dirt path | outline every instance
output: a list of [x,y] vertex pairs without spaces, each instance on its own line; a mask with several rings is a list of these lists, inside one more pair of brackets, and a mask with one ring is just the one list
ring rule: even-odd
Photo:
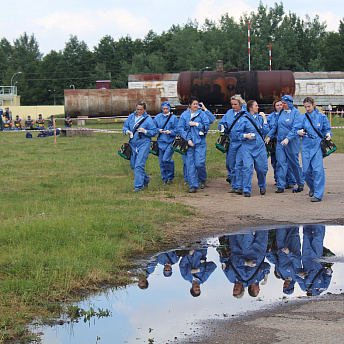
[[326,176],[326,183],[324,195],[322,202],[312,203],[308,194],[309,190],[307,185],[302,193],[292,193],[292,189],[288,189],[282,194],[276,194],[271,165],[267,177],[267,194],[261,197],[255,174],[253,178],[252,187],[252,194],[250,198],[239,195],[229,194],[230,185],[226,182],[224,178],[207,181],[207,186],[204,190],[200,190],[195,194],[186,194],[177,202],[196,207],[198,215],[198,220],[192,220],[182,228],[176,229],[174,234],[182,240],[189,239],[195,239],[206,236],[227,233],[246,227],[251,227],[282,224],[300,224],[313,223],[344,224],[344,154],[333,154],[323,160]]

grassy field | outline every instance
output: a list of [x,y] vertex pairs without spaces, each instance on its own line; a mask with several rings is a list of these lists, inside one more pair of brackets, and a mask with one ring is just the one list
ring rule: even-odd
[[[132,193],[134,177],[128,162],[117,154],[118,147],[128,139],[124,135],[95,133],[94,137],[57,138],[56,149],[52,137],[37,139],[36,132],[33,139],[25,139],[25,133],[2,133],[0,137],[1,146],[0,168],[0,342],[13,338],[26,337],[25,325],[36,316],[49,317],[62,311],[60,301],[73,296],[75,291],[96,289],[104,283],[122,283],[126,281],[126,272],[131,258],[149,250],[157,250],[160,246],[171,244],[167,238],[166,225],[171,226],[189,221],[190,216],[196,216],[194,209],[187,209],[178,203],[178,197],[189,189],[183,184],[181,155],[175,153],[176,175],[174,183],[168,186],[162,186],[157,157],[150,155],[147,164],[147,172],[151,177],[150,188],[142,193]],[[207,167],[209,178],[225,177],[225,155],[213,147],[218,135],[209,133],[207,138],[208,144]],[[338,152],[344,152],[344,129],[333,129],[334,139],[338,147]],[[100,123],[93,123],[92,127],[112,129],[122,128],[121,124]],[[170,198],[174,202],[161,202],[161,195]],[[343,125],[343,119],[337,123],[332,125]],[[218,128],[215,122],[211,128]]]

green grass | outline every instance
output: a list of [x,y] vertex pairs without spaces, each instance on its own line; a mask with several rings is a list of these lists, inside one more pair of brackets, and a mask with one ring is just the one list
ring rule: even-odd
[[[182,163],[181,155],[175,153],[176,179],[170,187],[162,185],[157,157],[150,155],[145,169],[151,178],[149,189],[141,193],[133,193],[134,176],[128,162],[117,154],[120,145],[128,139],[124,135],[95,133],[94,137],[57,138],[57,149],[53,137],[38,139],[25,139],[25,133],[0,133],[0,140],[2,147],[0,158],[0,342],[12,338],[22,338],[26,336],[25,325],[37,315],[45,317],[61,312],[60,301],[82,289],[96,289],[103,283],[123,283],[127,277],[125,272],[135,255],[152,250],[158,250],[160,246],[171,244],[167,223],[171,227],[197,215],[194,209],[184,207],[177,202],[187,189],[183,184]],[[209,178],[225,177],[225,155],[214,147],[219,134],[208,133],[207,169]],[[334,140],[338,147],[338,152],[344,152],[344,129],[333,129]],[[121,129],[123,125],[99,123],[97,127]],[[217,121],[210,128],[217,129]],[[169,202],[161,201],[163,195]]]

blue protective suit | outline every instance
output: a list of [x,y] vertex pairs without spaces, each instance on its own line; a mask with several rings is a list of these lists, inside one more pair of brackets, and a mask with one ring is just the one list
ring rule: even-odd
[[[267,124],[265,124],[263,120],[257,113],[253,115],[248,112],[246,112],[244,116],[238,120],[239,124],[235,132],[236,138],[242,141],[242,145],[243,167],[242,171],[243,177],[243,191],[246,192],[251,193],[252,187],[251,183],[254,170],[255,169],[257,176],[259,189],[263,189],[266,188],[266,174],[268,170],[267,154],[264,140],[247,117],[253,120],[264,138],[269,129]],[[254,132],[255,136],[252,140],[244,138],[244,134],[248,134]]]
[[[277,188],[284,189],[287,184],[287,175],[289,166],[295,178],[296,183],[299,185],[304,185],[302,170],[299,162],[300,140],[294,135],[293,126],[298,120],[300,116],[300,111],[294,107],[293,107],[291,102],[289,105],[289,110],[282,110],[278,116],[278,120],[274,124],[267,137],[277,137],[276,158],[277,162],[276,166],[277,170]],[[282,146],[281,143],[286,138],[290,140],[287,146]]]
[[[191,283],[196,280],[201,284],[205,282],[217,267],[215,263],[211,261],[209,262],[205,261],[206,255],[206,248],[201,250],[195,250],[192,256],[189,254],[181,258],[179,265],[181,275],[183,278]],[[200,269],[200,272],[195,273],[191,274],[191,269]]]
[[[171,147],[171,145],[177,134],[178,124],[178,120],[177,116],[173,115],[170,118],[166,126],[164,127],[166,122],[169,117],[169,114],[166,115],[161,113],[154,118],[154,123],[157,128],[157,132],[158,136],[157,140],[159,148],[159,162],[162,180],[164,181],[173,180],[175,174],[174,163],[171,159],[173,155],[174,151]],[[159,129],[163,129],[164,131],[169,130],[172,134],[159,134]]]
[[[299,233],[299,228],[296,226],[290,226],[292,227],[278,228],[276,234],[276,240],[278,249],[277,251],[271,250],[273,251],[267,253],[266,256],[269,261],[275,265],[276,270],[283,280],[290,279],[290,286],[282,291],[286,294],[292,294],[294,290],[294,286],[297,279],[296,275],[302,267],[301,262],[301,243]],[[289,254],[287,254],[281,250],[286,247],[290,250]]]
[[[272,129],[276,121],[278,116],[278,112],[275,111],[268,115],[267,120],[270,131]],[[274,178],[276,185],[277,183],[277,163],[276,152],[272,153],[271,154],[271,166],[273,167],[274,173]],[[290,166],[289,164],[286,179],[286,186],[288,185],[292,185],[296,184],[296,181]],[[276,137],[274,136],[275,137],[271,137],[271,139]]]
[[307,225],[303,227],[302,263],[303,269],[300,271],[305,273],[306,277],[303,279],[299,277],[298,280],[300,286],[302,290],[310,292],[314,295],[318,295],[328,288],[332,277],[332,268],[330,274],[323,266],[319,260],[323,255],[323,244],[325,233],[325,226],[321,225]]
[[[228,177],[231,179],[231,186],[236,189],[243,189],[242,180],[242,173],[243,161],[241,145],[242,147],[242,141],[236,137],[235,132],[239,125],[238,121],[235,123],[230,133],[227,133],[234,121],[239,115],[240,112],[236,114],[233,109],[227,110],[227,112],[219,122],[218,129],[221,130],[221,126],[224,125],[226,133],[230,140],[230,143],[228,151],[226,155],[226,165]],[[246,105],[243,104],[241,110],[242,111],[246,111]]]
[[[268,231],[259,231],[254,234],[238,234],[229,236],[229,240],[231,251],[230,257],[226,263],[226,267],[223,271],[230,282],[234,283],[238,281],[242,282],[245,287],[249,286],[254,283],[259,284],[260,281],[264,279],[265,275],[270,273],[270,263],[264,262],[268,241]],[[246,266],[244,262],[251,260],[257,265],[254,267]]]
[[[140,128],[141,127],[148,131],[144,134],[136,131],[133,137],[129,142],[132,149],[132,153],[130,159],[130,167],[133,169],[135,177],[134,184],[134,188],[137,190],[141,190],[145,184],[147,186],[150,180],[149,176],[145,173],[145,165],[148,158],[151,142],[151,137],[154,137],[156,134],[156,127],[152,119],[146,112],[137,120],[136,117],[136,111],[128,116],[124,124],[123,131],[125,134],[128,129],[133,133],[136,127]],[[141,125],[143,118],[146,118],[142,125]]]
[[[322,199],[325,186],[325,172],[323,166],[323,157],[320,145],[322,139],[319,136],[314,130],[311,125],[305,114],[303,114],[295,124],[294,127],[294,134],[298,136],[297,131],[302,129],[306,130],[308,134],[302,137],[301,148],[302,161],[304,177],[307,184],[311,191],[314,191],[314,196],[319,199]],[[329,132],[332,136],[330,123],[325,115],[321,113],[316,108],[309,116],[315,128],[324,136]]]
[[[190,110],[185,111],[180,117],[178,125],[178,132],[180,133],[181,137],[187,140],[192,140],[194,147],[189,147],[187,151],[186,157],[187,177],[190,188],[198,188],[201,181],[205,181],[207,179],[207,175],[205,166],[207,145],[205,137],[209,129],[209,120],[208,115],[199,109],[192,115]],[[192,121],[199,123],[198,126],[194,126],[190,127],[188,122]]]

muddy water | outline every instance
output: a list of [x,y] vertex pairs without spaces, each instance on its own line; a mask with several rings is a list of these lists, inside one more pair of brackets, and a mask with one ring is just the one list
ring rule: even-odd
[[[111,315],[107,317],[94,316],[84,322],[84,317],[72,322],[68,321],[62,325],[33,327],[34,331],[43,333],[42,342],[47,344],[72,343],[172,343],[200,332],[197,322],[201,320],[218,319],[229,319],[259,310],[277,306],[308,297],[322,297],[329,293],[340,294],[344,289],[344,226],[311,226],[277,227],[277,230],[268,230],[246,229],[239,234],[206,239],[190,247],[184,247],[157,255],[140,267],[141,277],[133,283],[122,289],[108,290],[76,305],[86,311],[92,308],[96,311],[100,309],[109,310]],[[200,295],[194,298],[189,291],[193,284],[197,295],[200,288]],[[164,264],[171,265],[172,275],[167,267],[164,272]]]

